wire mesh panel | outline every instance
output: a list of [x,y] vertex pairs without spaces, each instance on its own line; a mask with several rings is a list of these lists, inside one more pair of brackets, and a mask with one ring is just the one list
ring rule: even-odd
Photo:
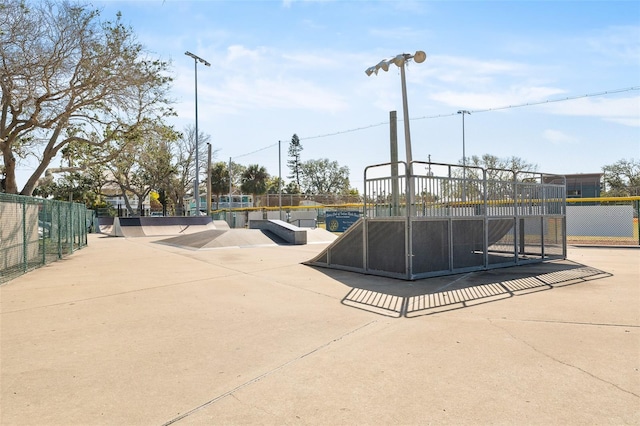
[[452,220],[453,270],[460,270],[470,268],[478,268],[484,265],[484,221],[481,219],[470,220]]
[[59,259],[87,245],[88,214],[84,205],[9,194],[0,194],[0,283],[6,282],[30,270]]
[[545,256],[551,259],[565,258],[566,254],[564,244],[566,240],[565,228],[565,219],[562,217],[544,217],[544,223],[543,244]]
[[450,220],[419,220],[417,219],[412,222],[412,260],[413,272],[416,274],[426,274],[430,273],[447,272],[451,270],[450,255],[449,230],[450,224]]
[[532,217],[519,218],[519,250],[518,252],[520,261],[538,259],[542,258],[543,252],[542,223],[542,217],[532,216]]
[[516,261],[516,254],[515,250],[516,244],[516,233],[515,219],[511,218],[506,218],[500,219],[492,218],[488,220],[488,261],[489,265],[515,265]]
[[382,271],[402,275],[406,274],[407,268],[407,257],[406,236],[407,225],[404,220],[377,220],[373,219],[366,222],[367,250],[367,271]]

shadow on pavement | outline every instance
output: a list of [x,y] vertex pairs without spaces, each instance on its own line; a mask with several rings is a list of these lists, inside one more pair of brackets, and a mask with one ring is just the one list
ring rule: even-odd
[[533,264],[477,272],[430,278],[414,281],[406,281],[329,269],[315,268],[319,271],[351,288],[347,295],[340,301],[344,305],[386,316],[410,318],[459,309],[531,293],[608,277],[613,275],[592,267],[566,260],[553,262]]

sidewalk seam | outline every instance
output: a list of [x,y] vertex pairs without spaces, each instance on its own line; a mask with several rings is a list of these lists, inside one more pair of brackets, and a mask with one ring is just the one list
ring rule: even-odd
[[232,395],[236,392],[254,383],[258,382],[264,378],[298,361],[323,349],[342,339],[359,331],[373,324],[378,322],[378,320],[373,320],[345,333],[338,337],[333,339],[328,342],[321,345],[312,350],[282,364],[260,375],[253,378],[218,396],[162,424],[161,426],[168,426],[173,424],[228,396]]

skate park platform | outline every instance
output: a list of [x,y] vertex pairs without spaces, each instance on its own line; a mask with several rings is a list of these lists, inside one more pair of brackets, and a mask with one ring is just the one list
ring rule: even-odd
[[281,220],[273,219],[269,219],[265,220],[250,220],[249,225],[250,229],[257,229],[270,232],[270,233],[274,234],[288,243],[298,245],[307,243],[307,234],[306,229],[288,223]]
[[306,424],[310,425],[365,424],[405,425],[430,424],[607,425],[640,424],[640,383],[638,355],[640,344],[640,249],[568,247],[567,259],[408,281],[332,269],[303,266],[302,262],[321,253],[328,244],[282,245],[191,251],[155,242],[164,237],[113,238],[90,233],[88,245],[63,260],[28,273],[0,286],[0,425],[99,425]]
[[364,175],[363,216],[326,249],[316,257],[307,261],[309,265],[409,280],[474,271],[511,267],[523,264],[562,259],[566,258],[566,189],[564,177],[536,172],[489,169],[449,164],[413,161],[410,168],[402,162],[381,164],[367,167]]
[[98,224],[97,229],[104,235],[130,238],[153,237],[163,236],[167,238],[156,242],[194,250],[227,247],[242,247],[266,245],[329,243],[337,238],[334,234],[319,228],[301,228],[279,220],[259,221],[254,221],[254,229],[231,229],[225,220],[213,220],[209,217],[190,217],[156,217],[98,218]]

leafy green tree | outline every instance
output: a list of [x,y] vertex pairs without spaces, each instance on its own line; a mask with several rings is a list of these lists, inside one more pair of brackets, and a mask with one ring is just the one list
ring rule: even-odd
[[272,177],[270,177],[267,182],[267,194],[278,194],[281,187],[284,190],[285,185],[283,180],[276,176]]
[[603,166],[603,178],[605,189],[602,195],[609,196],[636,196],[640,195],[640,161],[632,158],[631,160],[622,159],[613,164]]
[[217,195],[217,200],[216,209],[219,209],[219,204],[221,195],[229,192],[229,188],[230,178],[227,164],[223,162],[218,162],[212,165],[211,174],[211,185],[212,193]]
[[256,200],[256,195],[260,195],[266,193],[267,189],[267,184],[269,177],[265,167],[255,164],[247,167],[247,168],[242,174],[242,178],[241,189],[243,193],[248,193],[253,195],[253,199]]
[[288,153],[290,159],[286,162],[292,174],[286,177],[294,180],[298,187],[300,187],[301,172],[302,168],[301,157],[301,152],[303,149],[298,136],[294,134],[289,144]]
[[231,164],[231,171],[230,176],[231,180],[232,192],[235,192],[241,189],[244,174],[247,169],[247,167],[232,161]]
[[290,194],[300,194],[301,192],[300,187],[297,183],[292,181],[287,184],[283,189],[283,193]]
[[[158,128],[146,129],[143,136],[139,136],[134,140],[123,140],[119,155],[107,164],[113,182],[121,189],[126,206],[131,214],[143,215],[143,202],[152,190],[166,187],[171,177],[176,171],[170,146],[178,136],[170,127],[163,126]],[[138,212],[134,212],[129,199],[130,194],[136,195],[138,202]]]
[[309,160],[301,164],[301,176],[303,192],[309,194],[341,194],[349,191],[350,187],[349,180],[349,168],[346,166],[340,166],[337,161],[331,161],[327,159],[321,159],[317,160]]
[[[110,161],[106,153],[113,154],[110,144],[118,145],[120,141],[133,139],[148,122],[157,121],[172,113],[167,96],[171,79],[168,75],[168,63],[152,58],[137,41],[131,28],[124,25],[119,13],[114,21],[100,21],[100,12],[85,5],[67,2],[16,0],[4,0],[0,9],[0,84],[1,93],[0,145],[5,167],[5,191],[11,193],[32,194],[39,180],[56,156],[69,144],[83,145],[84,152],[93,156],[92,163]],[[18,159],[35,154],[40,162],[19,192],[15,174]]]

